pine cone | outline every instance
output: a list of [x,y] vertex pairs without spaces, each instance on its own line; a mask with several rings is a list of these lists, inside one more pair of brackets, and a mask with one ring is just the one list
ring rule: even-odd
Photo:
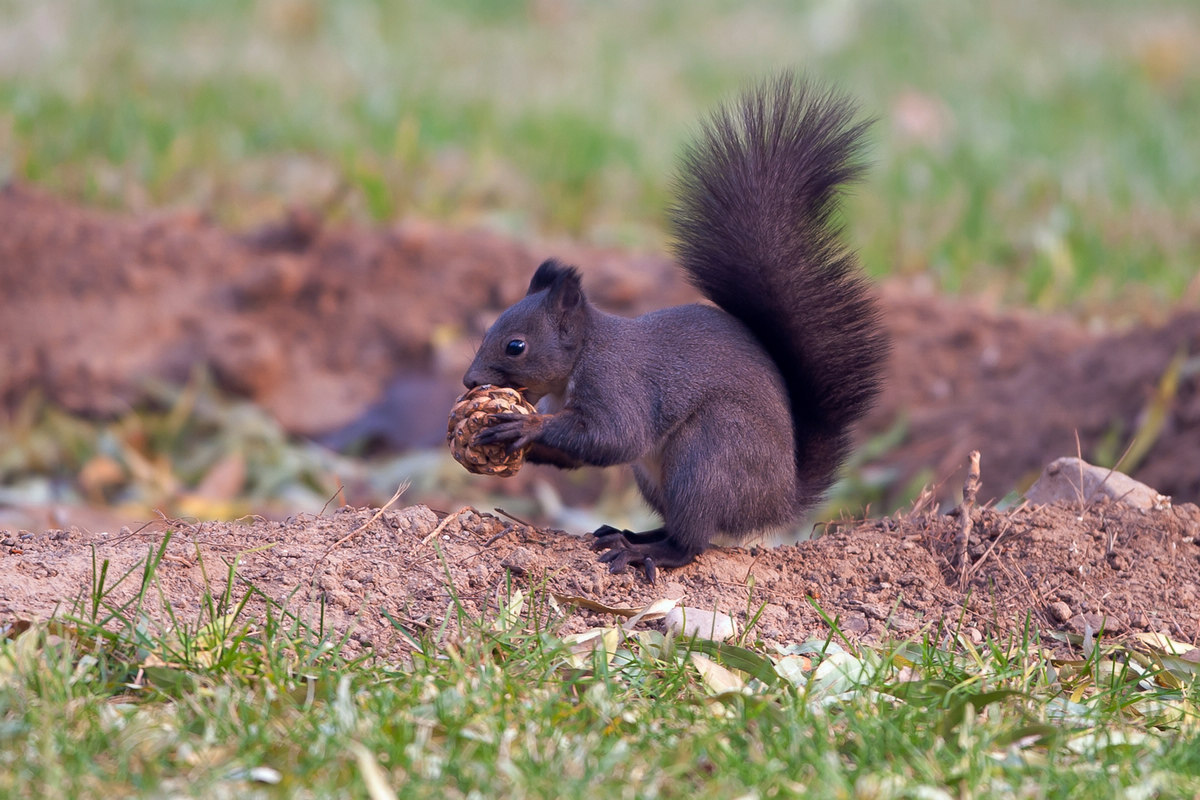
[[473,388],[458,398],[451,410],[448,422],[447,440],[453,457],[471,473],[509,477],[517,473],[524,462],[526,448],[509,454],[504,444],[473,446],[473,440],[478,432],[488,427],[491,415],[503,413],[535,414],[536,409],[515,389],[484,385]]

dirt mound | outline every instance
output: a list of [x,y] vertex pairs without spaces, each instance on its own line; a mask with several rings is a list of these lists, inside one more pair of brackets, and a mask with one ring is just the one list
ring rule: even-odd
[[[176,617],[196,625],[204,620],[201,597],[222,595],[230,563],[237,565],[232,605],[253,588],[317,625],[349,634],[350,653],[368,648],[391,656],[404,650],[405,636],[435,629],[460,614],[492,617],[512,586],[550,590],[566,608],[585,602],[634,608],[668,596],[693,607],[722,610],[744,623],[760,611],[755,636],[786,643],[830,632],[814,604],[836,621],[844,635],[868,641],[913,636],[941,625],[975,638],[987,633],[1005,635],[1021,628],[1027,612],[1042,630],[1160,631],[1185,642],[1200,642],[1200,510],[1192,505],[1147,512],[1116,504],[1094,504],[1085,509],[1054,506],[977,514],[966,593],[958,589],[959,574],[950,565],[958,523],[953,517],[931,513],[834,526],[818,539],[778,549],[714,549],[689,566],[666,572],[654,587],[635,574],[611,575],[581,539],[466,510],[442,518],[422,505],[384,513],[346,508],[330,515],[276,522],[177,524],[156,573]],[[0,615],[43,616],[88,594],[94,562],[109,561],[108,576],[131,575],[110,591],[106,602],[116,606],[134,596],[142,579],[137,564],[156,551],[164,536],[161,524],[135,532],[90,534],[76,530],[0,536]],[[565,624],[568,632],[613,622],[611,615],[578,607]],[[155,591],[146,610],[162,621]],[[250,605],[250,614],[262,613],[261,597]]]
[[899,417],[908,420],[906,441],[883,461],[906,476],[931,466],[933,479],[944,482],[943,499],[960,485],[967,450],[978,449],[983,452],[985,485],[981,497],[996,497],[1028,486],[1050,460],[1082,451],[1085,460],[1116,460],[1135,437],[1148,438],[1137,462],[1123,461],[1120,469],[1179,501],[1200,502],[1200,311],[1180,311],[1162,326],[1138,328],[1115,334],[1095,334],[1068,320],[1036,316],[1024,311],[993,311],[971,301],[911,296],[894,290],[885,292],[888,318],[897,346],[883,404],[872,424]]
[[[50,400],[78,412],[106,414],[122,410],[141,396],[143,381],[152,377],[183,382],[195,365],[208,366],[225,387],[261,403],[292,431],[311,435],[336,427],[359,415],[396,373],[432,373],[442,366],[460,374],[492,310],[522,290],[537,259],[527,247],[486,232],[450,232],[417,221],[369,231],[351,228],[323,231],[309,219],[301,232],[288,233],[304,219],[295,217],[281,227],[239,236],[217,228],[195,213],[164,214],[136,219],[79,209],[22,187],[10,186],[0,192],[0,282],[4,287],[0,339],[10,369],[0,374],[0,400],[10,408],[30,389],[41,389]],[[660,298],[664,293],[639,276],[638,259],[599,256],[594,276],[605,302],[630,313],[648,307],[640,297]],[[603,290],[617,271],[632,271],[620,289]],[[438,407],[443,424],[449,400]]]
[[[493,314],[521,293],[536,262],[552,253],[584,266],[588,292],[608,310],[629,314],[694,298],[665,259],[565,246],[527,246],[486,232],[456,232],[413,221],[382,229],[330,228],[301,212],[270,228],[240,236],[220,229],[192,212],[131,218],[78,209],[21,186],[0,189],[0,354],[8,368],[0,373],[0,406],[11,410],[33,390],[67,408],[91,414],[113,414],[138,401],[148,378],[183,382],[197,365],[209,368],[225,387],[263,404],[288,430],[343,445],[366,435],[398,448],[435,444],[428,431],[440,429],[472,350]],[[984,451],[985,484],[980,498],[1002,496],[1056,457],[1075,454],[1078,430],[1085,458],[1120,451],[1138,430],[1154,439],[1132,474],[1179,501],[1200,501],[1200,313],[1180,313],[1163,326],[1098,336],[1069,321],[988,309],[978,303],[928,296],[888,283],[881,293],[896,345],[887,390],[863,435],[905,424],[904,440],[870,466],[890,471],[898,488],[928,477],[953,498],[967,450]]]

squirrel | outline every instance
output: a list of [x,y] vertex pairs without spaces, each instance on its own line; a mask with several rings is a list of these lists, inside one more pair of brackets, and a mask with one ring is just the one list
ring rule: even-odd
[[684,150],[671,215],[675,253],[689,281],[712,303],[669,307],[631,319],[601,311],[586,299],[578,270],[551,258],[537,267],[524,297],[502,313],[488,331],[463,381],[468,388],[486,384],[519,388],[538,409],[536,414],[497,414],[475,440],[479,444],[503,443],[510,451],[527,447],[527,461],[567,468],[631,463],[641,494],[663,518],[663,527],[640,533],[603,526],[593,533],[592,547],[615,574],[639,566],[652,584],[658,569],[687,565],[720,534],[735,541],[792,523],[824,497],[849,451],[851,426],[867,412],[879,390],[889,345],[875,300],[853,251],[844,246],[836,217],[842,188],[862,175],[861,140],[870,122],[856,121],[857,107],[847,97],[784,74],[753,88],[703,122],[696,142]]

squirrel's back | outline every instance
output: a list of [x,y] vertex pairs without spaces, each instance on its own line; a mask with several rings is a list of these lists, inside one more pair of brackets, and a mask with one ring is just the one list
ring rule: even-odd
[[844,246],[836,215],[841,188],[861,175],[860,147],[867,123],[855,120],[856,108],[847,99],[784,75],[744,95],[735,105],[717,111],[703,127],[697,141],[684,152],[676,205],[672,210],[676,253],[691,282],[720,307],[743,322],[770,356],[786,384],[794,424],[796,465],[802,503],[814,501],[829,487],[848,450],[851,426],[866,413],[879,390],[888,344],[872,294],[860,272],[855,254]]

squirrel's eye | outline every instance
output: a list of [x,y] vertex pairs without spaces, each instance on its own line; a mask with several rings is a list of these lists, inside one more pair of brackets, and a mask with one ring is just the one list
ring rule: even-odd
[[526,341],[519,339],[512,339],[506,346],[505,351],[508,356],[520,356],[526,349]]

